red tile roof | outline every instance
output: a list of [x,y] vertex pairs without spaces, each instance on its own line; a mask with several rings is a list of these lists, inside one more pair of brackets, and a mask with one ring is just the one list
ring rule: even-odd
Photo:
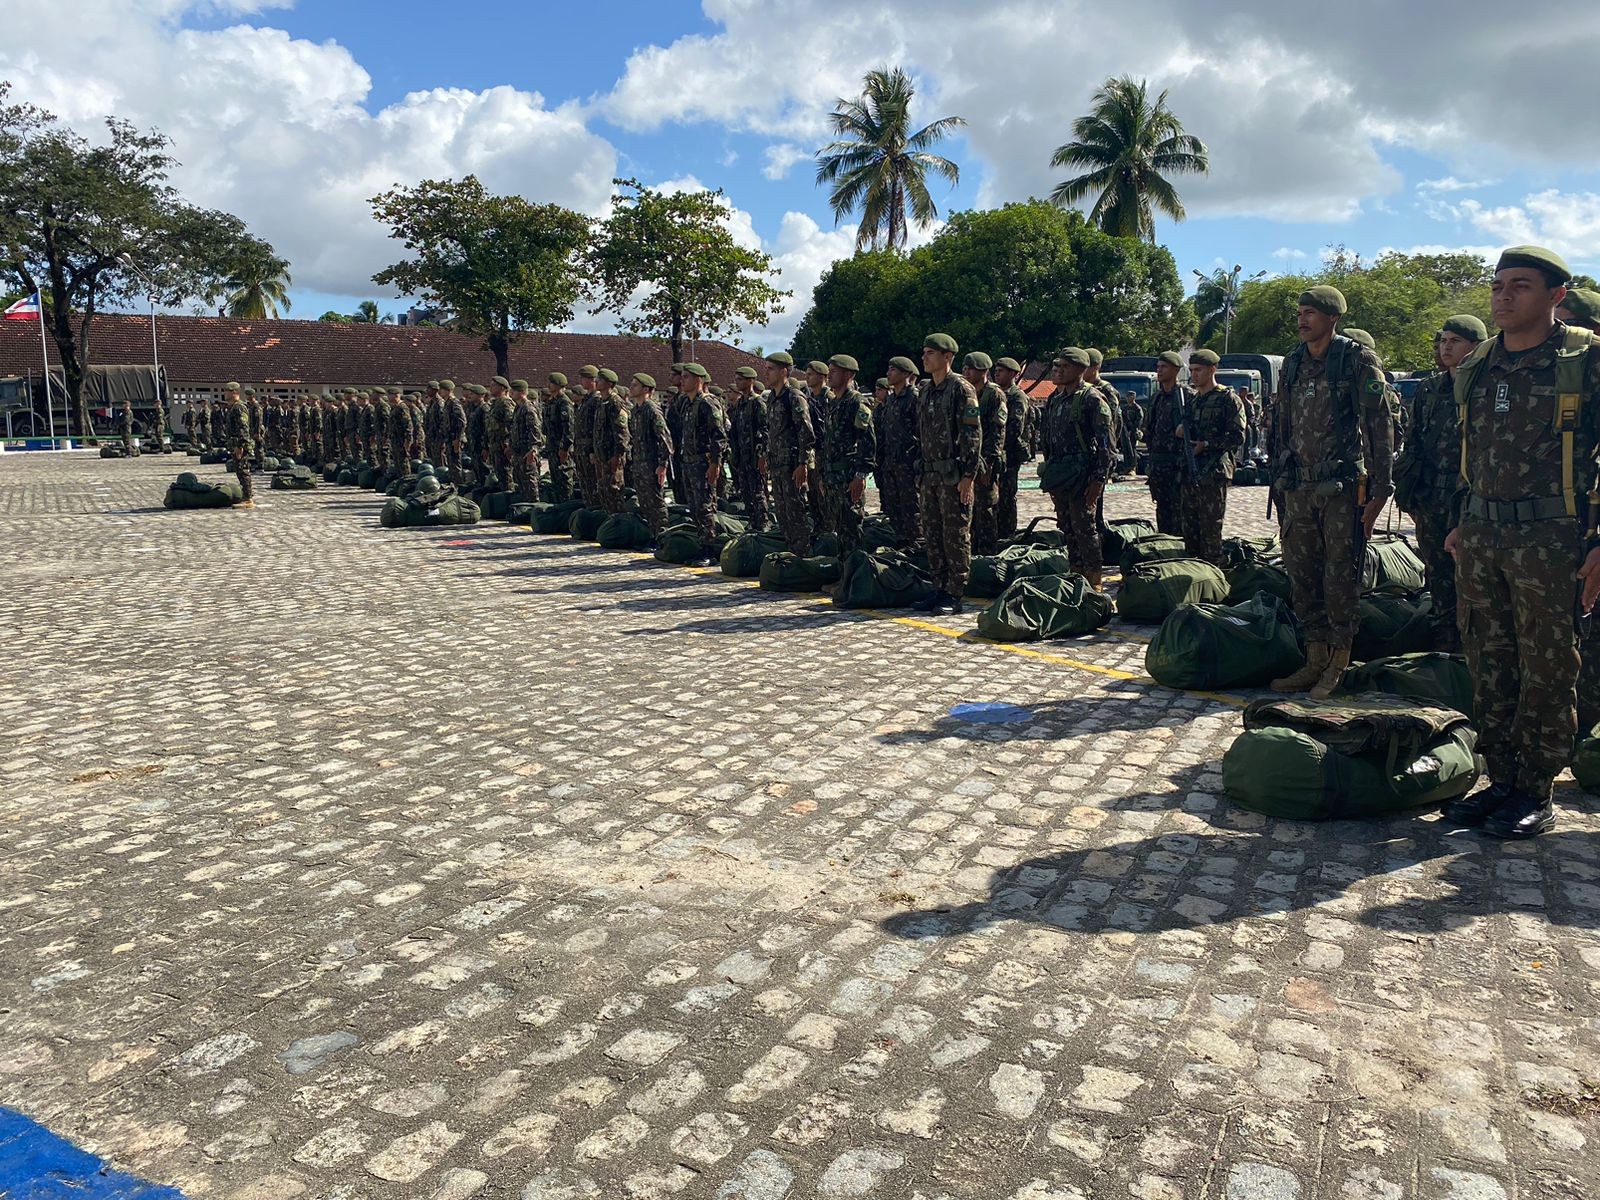
[[[420,386],[430,379],[449,378],[459,382],[485,382],[496,373],[494,358],[478,338],[443,329],[376,324],[341,324],[294,320],[246,321],[214,317],[160,316],[158,322],[160,359],[173,388],[214,386],[230,379],[249,384],[326,386],[339,384]],[[666,341],[613,335],[550,333],[527,335],[510,346],[510,374],[541,386],[550,371],[562,371],[572,378],[585,363],[614,369],[624,381],[636,371],[650,372],[665,387],[672,358]],[[91,363],[101,365],[150,363],[150,328],[148,315],[98,314],[91,328]],[[37,373],[41,362],[38,323],[0,320],[0,376]],[[761,363],[758,357],[720,341],[699,341],[693,353],[719,383],[730,384],[736,367]],[[52,366],[59,364],[53,343],[49,348]]]

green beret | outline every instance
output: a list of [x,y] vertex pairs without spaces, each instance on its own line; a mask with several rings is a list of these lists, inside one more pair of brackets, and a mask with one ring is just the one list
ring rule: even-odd
[[827,364],[819,360],[811,360],[806,366],[806,370],[820,374],[825,374],[827,369]]
[[237,392],[241,390],[241,385],[237,382],[231,381],[224,384],[222,390],[225,392]]
[[1177,367],[1181,369],[1185,365],[1181,355],[1173,351],[1167,351],[1161,353],[1158,357],[1158,361]]
[[454,391],[456,385],[452,380],[444,379],[439,381],[438,386],[439,390],[446,392]]
[[1058,365],[1074,364],[1087,368],[1092,364],[1089,353],[1081,348],[1070,347],[1061,351],[1055,356],[1054,363]]
[[476,395],[482,396],[488,394],[488,388],[482,384],[473,383],[467,385],[468,389]]
[[439,388],[440,384],[438,380],[429,380],[427,386],[428,388],[437,390]]
[[970,352],[965,357],[963,366],[986,371],[992,368],[993,362],[988,354],[981,352]]
[[698,363],[687,363],[683,365],[683,373],[692,375],[703,380],[709,380],[710,376],[709,372],[705,367]]
[[1301,292],[1297,305],[1304,307],[1310,307],[1331,316],[1342,316],[1347,312],[1348,306],[1343,293],[1338,289],[1329,285],[1318,285]]
[[1096,366],[1101,365],[1104,360],[1104,356],[1102,352],[1095,348],[1089,348],[1086,352],[1090,360],[1091,365]]
[[924,348],[931,348],[953,354],[959,352],[959,346],[955,339],[946,333],[936,332],[926,336],[924,340]]
[[615,371],[608,368],[598,371],[598,378],[604,381],[609,382],[614,384],[618,382],[619,378]]
[[994,366],[997,368],[1010,370],[1014,372],[1021,372],[1021,365],[1014,358],[1008,357],[1003,357],[995,361]]
[[683,372],[683,364],[680,362],[675,362],[670,368],[670,373],[681,375]]
[[737,368],[735,373],[738,378],[752,379],[756,379],[758,375],[757,371],[751,366],[745,365]]
[[579,376],[588,379],[596,379],[599,375],[599,369],[592,365],[585,365],[579,369]]
[[389,395],[396,396],[403,394],[403,388],[399,385],[390,385],[387,390]]
[[720,398],[725,395],[725,391],[721,386],[713,384],[709,389],[712,394]]
[[656,386],[656,382],[653,376],[647,373],[641,371],[633,374],[632,380],[637,383],[648,389],[654,389]]
[[[1568,290],[1559,307],[1567,311],[1577,321],[1591,325],[1600,322],[1600,292],[1588,289],[1573,288]],[[1480,335],[1477,340],[1484,340],[1484,335]],[[1451,320],[1459,320],[1464,319],[1458,317]]]
[[889,387],[889,383],[887,377],[879,377],[875,382],[875,389],[882,389],[887,390]]
[[[786,352],[779,351],[771,354],[767,355],[765,361],[777,365],[785,367],[791,367],[795,364],[792,356]],[[675,372],[681,371],[681,367],[674,367]]]
[[1524,267],[1536,269],[1553,278],[1556,284],[1565,284],[1571,281],[1573,274],[1562,257],[1550,250],[1541,247],[1524,245],[1507,248],[1502,252],[1496,267],[1496,272],[1515,267]]
[[256,396],[256,389],[252,386],[246,386],[243,390],[243,394],[249,396]]
[[568,383],[568,378],[564,373],[558,372],[551,372],[547,377],[548,382],[559,387],[565,387]]
[[519,378],[511,382],[510,386],[512,391],[526,392],[530,389],[527,381]]
[[491,386],[495,387],[508,388],[510,387],[509,381],[503,376],[497,375],[491,378]]
[[854,357],[844,354],[834,354],[828,361],[829,366],[839,368],[853,373],[859,371],[859,364]]
[[1190,365],[1197,364],[1214,366],[1220,364],[1220,357],[1215,351],[1208,349],[1198,349],[1190,355]]
[[352,386],[347,386],[342,389],[342,394],[348,397],[358,396],[358,389]]
[[1361,328],[1351,327],[1343,330],[1343,335],[1368,349],[1376,352],[1376,345],[1375,340],[1369,332]]
[[360,389],[358,392],[358,398],[370,398],[371,393],[365,389]]
[[897,369],[914,376],[918,374],[918,367],[910,358],[903,356],[896,356],[889,361],[889,367]]

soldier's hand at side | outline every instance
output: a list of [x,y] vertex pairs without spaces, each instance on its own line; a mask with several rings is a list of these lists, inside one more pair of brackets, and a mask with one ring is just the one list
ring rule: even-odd
[[666,482],[667,470],[665,466],[661,466],[657,468],[655,473],[658,487],[664,487]]
[[1363,511],[1363,527],[1366,538],[1371,538],[1378,519],[1387,503],[1386,498],[1376,497],[1368,501]]
[[564,451],[559,453],[559,461],[564,465],[569,464],[571,460],[570,452]]
[[973,504],[975,489],[975,480],[970,477],[963,477],[958,483],[958,498],[961,504],[968,505]]
[[1103,480],[1093,480],[1089,484],[1085,494],[1085,509],[1092,509],[1097,505],[1104,490],[1105,485]]
[[1589,551],[1584,563],[1578,573],[1578,578],[1583,582],[1582,597],[1582,608],[1586,614],[1594,611],[1597,601],[1600,601],[1600,546]]
[[1445,540],[1444,545],[1445,551],[1453,558],[1458,558],[1459,538],[1459,527],[1450,531]]
[[848,490],[851,502],[855,505],[860,505],[864,502],[865,483],[863,479],[856,478],[851,481]]
[[714,486],[721,471],[721,463],[713,463],[708,465],[705,474],[705,480],[708,486]]
[[793,484],[797,488],[805,488],[808,475],[807,468],[803,465],[796,467],[793,471],[791,476]]
[[766,475],[768,471],[768,461],[766,457],[762,456],[757,459],[758,472],[763,475]]

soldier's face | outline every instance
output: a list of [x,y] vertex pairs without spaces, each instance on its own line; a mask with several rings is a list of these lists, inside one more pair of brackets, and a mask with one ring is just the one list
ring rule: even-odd
[[1477,343],[1452,332],[1445,332],[1440,335],[1436,344],[1436,355],[1441,368],[1453,371],[1460,362],[1476,347]]
[[703,382],[699,376],[685,374],[683,378],[681,387],[684,394],[692,397],[701,393],[703,386]]
[[1304,343],[1318,342],[1331,336],[1337,323],[1337,318],[1311,306],[1301,305],[1298,310],[1297,319],[1297,329],[1300,340]]
[[830,366],[827,376],[828,385],[836,392],[841,391],[848,385],[853,378],[852,374],[845,369],[835,366]]
[[874,400],[881,403],[887,399],[888,395],[888,389],[883,387],[876,387],[874,390]]
[[987,371],[974,367],[965,367],[962,372],[965,379],[976,389],[981,389],[987,381]]
[[1169,390],[1176,384],[1180,368],[1170,362],[1158,361],[1155,370],[1158,383],[1162,390]]
[[1077,363],[1056,363],[1053,369],[1054,379],[1058,386],[1070,389],[1076,388],[1084,378],[1087,368]]
[[1016,380],[1017,372],[1013,371],[1008,368],[998,367],[994,369],[994,378],[997,384],[1003,389],[1009,389]]
[[782,365],[768,362],[765,366],[765,374],[768,387],[774,389],[781,387],[787,376],[787,370]]
[[912,377],[910,373],[898,367],[890,367],[887,375],[891,388],[896,391],[904,390],[907,384]]
[[805,374],[808,387],[814,391],[819,389],[825,381],[826,377],[821,373],[808,369]]
[[1204,391],[1209,389],[1214,385],[1217,368],[1213,365],[1195,362],[1191,361],[1189,365],[1191,380],[1197,390]]
[[1516,331],[1529,328],[1549,319],[1566,294],[1565,286],[1550,288],[1542,274],[1533,268],[1509,267],[1496,273],[1491,286],[1491,308],[1494,321],[1504,331]]
[[637,381],[632,381],[629,385],[629,393],[631,398],[636,401],[642,400],[646,393],[645,387]]

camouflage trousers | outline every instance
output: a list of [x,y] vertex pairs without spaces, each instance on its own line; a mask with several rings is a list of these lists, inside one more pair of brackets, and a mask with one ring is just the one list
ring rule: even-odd
[[993,555],[998,552],[1000,535],[998,517],[998,507],[1000,500],[1000,491],[998,483],[993,475],[981,474],[974,480],[974,498],[971,531],[972,553],[978,555]]
[[1432,600],[1433,650],[1459,654],[1461,646],[1457,611],[1456,562],[1444,549],[1444,541],[1452,526],[1452,512],[1447,504],[1420,508],[1411,514],[1416,526],[1418,552],[1425,565],[1428,587]]
[[1228,492],[1228,483],[1186,483],[1182,487],[1181,517],[1183,538],[1190,554],[1220,567],[1224,565],[1222,555],[1222,539]]
[[1579,644],[1581,664],[1578,685],[1577,707],[1580,737],[1600,736],[1595,730],[1600,727],[1600,605],[1597,612],[1586,621],[1587,628]]
[[747,526],[751,532],[761,532],[766,530],[771,521],[768,494],[768,479],[766,473],[761,471],[753,463],[742,467],[737,471],[735,480],[739,496],[746,508]]
[[1001,539],[1008,538],[1018,531],[1018,518],[1017,503],[1020,467],[1013,469],[1008,469],[1001,475],[998,484],[999,495],[996,510],[996,522],[998,535]]
[[519,500],[538,502],[540,498],[539,460],[536,453],[531,455],[531,462],[528,454],[518,454],[514,459],[512,471],[515,491]]
[[575,447],[572,453],[574,469],[578,488],[587,507],[598,507],[599,500],[597,482],[594,470],[591,451]]
[[920,513],[920,495],[914,473],[909,467],[896,466],[882,469],[877,472],[881,508],[893,525],[903,545],[910,545],[920,540],[923,534]]
[[1176,471],[1152,467],[1147,478],[1148,486],[1156,512],[1156,524],[1158,532],[1174,536],[1183,536],[1182,510],[1182,479]]
[[574,487],[574,469],[571,463],[562,463],[558,454],[553,454],[547,458],[550,480],[546,495],[548,501],[554,503],[565,503],[571,499]]
[[622,512],[624,503],[623,496],[625,466],[614,467],[608,462],[596,461],[591,469],[596,482],[596,506],[613,515]]
[[1364,552],[1357,511],[1349,491],[1323,497],[1307,488],[1289,491],[1286,496],[1282,538],[1284,566],[1290,581],[1293,608],[1307,642],[1350,648],[1359,622],[1357,605]]
[[1101,571],[1103,563],[1102,539],[1096,523],[1096,507],[1087,502],[1085,492],[1061,489],[1048,493],[1055,510],[1058,524],[1063,534],[1071,568],[1076,573],[1087,576]]
[[818,468],[809,471],[807,485],[808,493],[807,498],[808,508],[815,534],[838,532],[831,523],[831,508],[827,498],[828,489],[823,479],[820,462]]
[[242,490],[244,501],[253,499],[254,489],[250,463],[251,450],[247,449],[242,452],[235,451],[229,463],[229,468],[235,476]]
[[458,485],[462,483],[463,469],[463,449],[461,441],[452,440],[445,444],[441,457],[442,463],[450,473],[452,483]]
[[122,447],[126,456],[131,457],[137,453],[133,434],[130,430],[122,433],[121,436]]
[[636,494],[640,517],[648,527],[652,534],[659,535],[667,524],[667,505],[663,485],[659,483],[655,469],[637,461],[632,464],[631,483]]
[[675,450],[669,468],[669,481],[676,504],[687,506],[691,501],[691,493],[684,461],[681,454]]
[[717,510],[716,486],[714,481],[707,482],[704,466],[697,470],[693,464],[686,464],[685,483],[690,499],[688,504],[690,521],[695,525],[700,538],[702,554],[708,556],[715,555],[716,539],[715,517]]
[[772,482],[774,505],[777,522],[789,552],[803,557],[810,553],[813,533],[807,493],[796,487],[792,478],[793,467],[785,463],[775,463],[772,467]]
[[864,504],[853,502],[850,497],[848,482],[829,482],[825,493],[830,527],[840,540],[839,556],[841,560],[859,547],[864,519]]
[[939,590],[959,599],[963,594],[969,576],[972,552],[971,543],[973,505],[960,503],[957,485],[938,482],[924,478],[918,481],[918,491],[924,526],[926,548],[933,584]]
[[1457,562],[1458,612],[1464,649],[1474,684],[1475,723],[1491,780],[1534,792],[1544,792],[1573,759],[1577,736],[1576,687],[1581,665],[1573,621],[1578,593],[1575,573],[1583,558],[1583,541],[1577,521],[1558,521],[1497,525],[1468,519],[1461,523]]

